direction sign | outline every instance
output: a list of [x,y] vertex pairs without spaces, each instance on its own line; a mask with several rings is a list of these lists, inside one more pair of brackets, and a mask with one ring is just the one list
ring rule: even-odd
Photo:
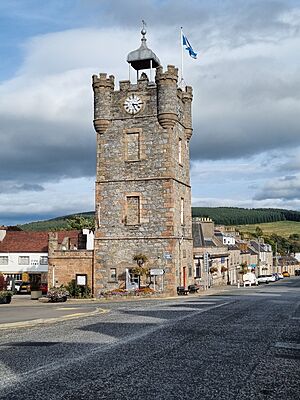
[[158,269],[150,269],[150,275],[155,276],[162,275],[164,274],[164,270],[162,269],[156,268]]

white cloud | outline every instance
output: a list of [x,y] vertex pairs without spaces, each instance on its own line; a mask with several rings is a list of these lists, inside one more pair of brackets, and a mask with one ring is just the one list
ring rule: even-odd
[[[284,187],[278,176],[280,169],[288,175],[289,168],[299,171],[297,152],[300,147],[299,123],[300,99],[300,82],[299,75],[300,59],[299,8],[291,8],[280,2],[276,5],[264,4],[254,2],[237,11],[234,7],[215,11],[213,7],[189,3],[193,13],[187,33],[200,57],[196,62],[184,54],[184,79],[194,88],[193,124],[194,133],[191,143],[191,152],[193,160],[192,179],[194,201],[236,205],[245,204],[263,206],[298,205],[299,194],[296,188]],[[26,213],[33,209],[41,213],[64,210],[85,211],[94,200],[94,195],[83,201],[70,188],[70,197],[64,190],[68,181],[87,187],[95,174],[95,133],[92,126],[93,112],[93,99],[90,75],[104,72],[115,75],[117,82],[128,77],[127,53],[140,45],[139,29],[123,25],[125,21],[132,24],[136,14],[130,16],[130,22],[123,17],[134,9],[133,1],[128,9],[121,1],[107,6],[107,27],[72,29],[32,37],[23,45],[24,59],[14,78],[0,83],[0,97],[5,100],[0,103],[0,165],[2,184],[17,188],[35,184],[43,186],[45,191],[35,193],[34,199],[23,191],[20,204],[8,195],[0,194],[2,212],[14,211]],[[163,25],[154,18],[161,10],[149,15],[148,43],[164,64],[180,65],[177,22],[181,17],[188,21],[180,3],[175,1],[171,12],[166,17]],[[275,193],[269,181],[280,182],[282,189]],[[153,3],[147,2],[148,13],[153,12]],[[151,17],[155,28],[151,29]]]

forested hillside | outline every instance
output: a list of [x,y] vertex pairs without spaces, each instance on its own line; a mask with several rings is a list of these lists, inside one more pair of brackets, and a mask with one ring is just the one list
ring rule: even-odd
[[[300,212],[296,211],[281,209],[249,209],[230,207],[192,207],[192,217],[209,217],[218,225],[236,225],[257,224],[281,221],[293,221],[300,222]],[[68,220],[74,218],[74,215],[68,215],[44,221],[39,221],[21,225],[18,226],[23,230],[37,230],[41,231],[54,230],[68,229]],[[94,216],[94,212],[85,212],[76,214],[93,221]]]
[[225,225],[234,225],[255,224],[272,222],[283,221],[295,221],[300,222],[300,212],[296,211],[281,209],[275,209],[271,208],[267,209],[260,208],[256,209],[250,209],[231,207],[192,207],[192,217],[210,217],[216,224]]

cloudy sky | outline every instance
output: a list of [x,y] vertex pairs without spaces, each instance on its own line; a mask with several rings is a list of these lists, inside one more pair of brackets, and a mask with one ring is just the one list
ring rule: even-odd
[[191,173],[193,206],[277,207],[300,210],[300,0],[126,0],[8,0],[0,3],[0,224],[14,224],[94,209],[95,152],[95,133],[93,129],[93,100],[90,75],[105,72],[115,75],[116,81],[128,79],[127,53],[140,45],[141,18],[146,20],[148,45],[159,57],[164,67],[168,64],[180,65],[179,29],[182,25],[199,58],[195,60],[184,54],[184,77],[186,82],[194,88],[193,118],[194,132],[191,144]]

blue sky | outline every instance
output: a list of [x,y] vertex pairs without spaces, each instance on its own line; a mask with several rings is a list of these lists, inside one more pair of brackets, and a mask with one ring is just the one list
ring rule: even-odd
[[94,209],[95,152],[95,135],[92,124],[93,101],[90,75],[105,72],[115,75],[117,81],[128,78],[126,55],[140,45],[141,18],[146,20],[148,45],[157,55],[165,68],[168,63],[180,66],[179,31],[181,25],[199,56],[195,61],[184,55],[184,78],[194,88],[193,119],[194,132],[191,144],[192,205],[207,206],[272,207],[300,209],[300,134],[299,130],[300,92],[300,1],[284,0],[187,1],[119,0],[64,0],[47,2],[36,0],[0,1],[0,224],[13,224]]

